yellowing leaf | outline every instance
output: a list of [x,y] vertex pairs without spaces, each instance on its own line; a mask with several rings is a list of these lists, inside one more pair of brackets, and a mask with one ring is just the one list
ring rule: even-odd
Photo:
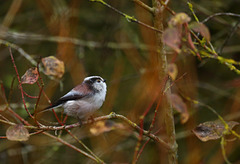
[[108,132],[117,128],[119,129],[123,129],[124,128],[123,124],[119,123],[116,123],[112,121],[108,120],[106,121],[99,121],[94,124],[90,129],[90,133],[96,136],[101,134],[105,132]]
[[208,26],[206,26],[202,23],[195,22],[191,24],[190,27],[193,31],[200,33],[207,41],[210,41],[210,33],[207,27]]
[[172,27],[178,25],[183,25],[181,24],[190,22],[191,18],[185,13],[178,13],[173,17],[172,17],[168,23],[169,27]]
[[59,60],[56,57],[52,56],[48,56],[50,57],[46,57],[42,59],[42,63],[43,63],[45,69],[44,73],[47,75],[53,76],[57,78],[61,78],[63,75],[65,71],[64,62]]
[[175,80],[178,74],[178,69],[176,64],[174,63],[172,63],[168,65],[168,75],[172,78],[170,79]]
[[[226,130],[224,125],[221,121],[217,120],[219,121],[211,121],[200,124],[193,130],[192,130],[193,132],[200,140],[205,142],[211,140],[215,140],[221,138],[221,137],[226,134],[224,133]],[[235,126],[239,124],[238,122],[232,121],[227,122],[227,123],[230,129],[231,129]]]
[[17,124],[17,125],[10,126],[7,130],[6,132],[6,136],[8,140],[15,141],[26,141],[28,140],[30,135],[29,134],[28,130],[21,124]]
[[21,78],[22,85],[23,84],[33,84],[38,80],[39,76],[38,72],[36,67],[32,67],[34,68],[29,68]]
[[187,122],[189,118],[189,115],[186,104],[185,104],[180,96],[176,94],[171,94],[170,96],[170,100],[172,104],[172,105],[181,115],[181,123],[183,124]]
[[180,36],[179,31],[178,29],[174,27],[175,28],[167,28],[163,33],[163,42],[170,47],[175,51],[178,53],[180,53],[181,52],[180,47],[179,49],[181,43],[181,39]]

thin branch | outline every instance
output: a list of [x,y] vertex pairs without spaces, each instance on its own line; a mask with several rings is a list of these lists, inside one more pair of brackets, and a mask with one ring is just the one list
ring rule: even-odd
[[141,116],[140,119],[140,128],[142,129],[139,133],[137,144],[136,144],[134,153],[133,157],[132,164],[136,164],[138,159],[137,156],[139,153],[140,148],[143,137],[143,130],[144,120],[146,116],[149,112],[151,108],[155,101],[156,97],[154,97],[150,103],[147,108]]
[[239,17],[240,19],[240,14],[230,13],[216,13],[212,15],[211,15],[203,20],[202,23],[205,23],[211,19],[217,16],[228,16]]
[[222,153],[223,156],[225,161],[227,164],[231,164],[232,163],[228,160],[224,146],[225,145],[225,141],[224,137],[221,137],[221,142],[220,142]]
[[[65,145],[81,153],[91,159],[97,162],[99,162],[99,160],[89,154],[74,146],[69,143],[58,137],[56,137],[46,132],[45,133],[45,129],[40,129],[36,126],[33,126],[30,124],[20,116],[16,113],[10,108],[8,108],[8,111],[11,113],[18,119],[26,125],[25,127],[30,129],[37,130],[37,132],[33,134],[36,134],[41,133],[48,136]],[[0,122],[10,125],[16,125],[16,123],[11,122],[7,120],[0,119]]]
[[230,32],[222,44],[222,45],[219,49],[218,53],[221,55],[224,47],[225,47],[234,34],[237,30],[240,23],[240,20],[238,20],[238,21],[234,26],[234,28],[233,26]]
[[14,59],[12,54],[11,47],[9,47],[9,50],[12,62],[17,76],[19,84],[19,88],[21,92],[22,99],[24,106],[25,109],[28,114],[32,119],[33,117],[29,111],[26,105],[25,99],[24,96],[24,92],[22,86],[21,80],[16,66],[15,63]]
[[[138,131],[142,131],[144,135],[163,145],[165,148],[170,149],[172,148],[167,143],[157,136],[154,135],[154,134],[147,132],[149,131],[143,130],[138,126],[138,125],[127,118],[125,116],[113,113],[108,114],[110,115],[101,116],[93,119],[96,121],[106,120],[111,119],[116,119],[116,118],[121,120],[125,122],[133,128]],[[45,127],[46,130],[56,130],[65,128],[67,129],[79,126],[79,123],[75,123],[77,124],[68,125],[63,127],[64,126],[58,127]],[[82,125],[89,124],[89,121],[84,121],[83,120]],[[44,129],[44,127],[39,128],[42,129]]]
[[175,11],[174,11],[167,6],[170,1],[168,0],[165,1],[165,2],[161,0],[160,1],[161,4],[164,8],[160,9],[162,10],[162,13],[164,9],[166,9],[170,14],[175,15],[176,15]]
[[34,99],[38,99],[39,97],[38,96],[34,96],[30,95],[23,90],[24,95],[25,95],[30,98]]
[[102,0],[89,0],[92,2],[98,2],[107,7],[111,9],[127,19],[127,21],[137,23],[145,27],[160,33],[162,33],[162,31],[157,29],[156,28],[142,22],[136,19],[135,17],[131,16],[128,15],[124,13],[113,7],[104,1]]
[[10,47],[16,50],[24,57],[33,65],[36,66],[37,64],[37,62],[27,53],[20,47],[7,41],[3,40],[0,39],[0,44],[4,44],[5,46]]
[[[38,34],[30,33],[22,33],[10,31],[0,31],[0,37],[4,37],[12,40],[16,40],[18,41],[20,40],[29,42],[30,41],[44,41],[53,42],[68,43],[68,42],[82,47],[93,48],[100,48],[119,49],[128,49],[137,48],[141,50],[148,51],[156,51],[156,47],[143,44],[139,44],[135,45],[127,43],[120,43],[110,42],[104,43],[93,41],[89,41],[83,40],[76,38],[69,37],[55,36],[47,36]],[[12,45],[15,45],[6,41],[0,40],[0,43],[7,45],[15,49]]]
[[77,151],[89,158],[97,162],[99,161],[91,155],[80,149],[69,143],[58,137],[52,135],[46,132],[44,132],[42,133],[50,137],[51,138],[52,138],[65,145],[71,148],[76,151]]
[[97,158],[97,162],[100,163],[105,163],[105,162],[92,152],[83,142],[74,135],[67,129],[65,129],[69,135],[70,135],[79,143],[92,155],[96,160]]
[[140,0],[133,0],[135,3],[144,9],[152,14],[154,13],[154,9],[151,7],[147,5]]
[[[95,122],[100,121],[112,119],[119,119],[123,121],[129,125],[134,129],[139,132],[142,131],[144,135],[148,137],[156,142],[160,143],[162,145],[168,150],[172,150],[173,148],[167,143],[163,140],[157,136],[153,134],[148,131],[141,129],[138,125],[127,118],[125,116],[117,114],[112,112],[108,115],[102,116],[95,118],[94,119]],[[25,126],[26,128],[36,130],[45,130],[43,131],[49,130],[53,130],[53,131],[66,129],[70,129],[81,126],[79,122],[76,123],[68,125],[58,126],[49,126],[41,125],[40,127],[32,126]],[[0,122],[6,123],[7,124],[14,125],[16,124],[12,123],[2,120],[0,120]],[[86,125],[91,123],[88,121],[82,121],[82,125]]]

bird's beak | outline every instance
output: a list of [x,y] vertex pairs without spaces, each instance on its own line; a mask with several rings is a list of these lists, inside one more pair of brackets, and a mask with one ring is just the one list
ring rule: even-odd
[[103,79],[103,82],[106,82],[106,79]]

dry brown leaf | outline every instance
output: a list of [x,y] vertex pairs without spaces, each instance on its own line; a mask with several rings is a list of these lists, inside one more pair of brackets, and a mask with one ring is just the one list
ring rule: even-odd
[[203,23],[193,22],[190,26],[190,28],[194,31],[199,33],[208,41],[210,41],[210,33],[208,28]]
[[172,63],[168,65],[168,75],[172,78],[170,79],[175,80],[178,74],[178,69],[176,64],[174,63]]
[[97,122],[89,129],[91,134],[92,134],[96,136],[102,134],[102,133],[111,131],[117,128],[119,129],[123,129],[124,127],[124,125],[120,123],[116,123],[112,121],[108,120],[106,121],[99,121]]
[[175,51],[178,53],[182,52],[181,51],[179,47],[180,47],[181,42],[180,33],[179,35],[179,30],[177,28],[173,27],[171,28],[167,28],[163,33],[163,41],[166,45],[170,47]]
[[42,63],[43,63],[45,69],[44,73],[47,75],[53,76],[57,78],[61,78],[63,75],[65,71],[64,62],[60,60],[53,56],[48,56],[50,57],[46,57],[42,59]]
[[8,140],[15,141],[26,141],[28,140],[30,135],[29,134],[28,130],[21,124],[17,124],[17,125],[10,126],[7,130],[6,132],[6,136]]
[[189,118],[189,115],[186,104],[185,103],[179,95],[175,94],[171,94],[170,96],[170,100],[172,104],[172,105],[181,115],[181,123],[183,124],[187,122]]
[[21,83],[24,84],[33,84],[38,80],[39,76],[38,71],[36,67],[32,67],[34,68],[29,68],[21,78]]
[[[192,130],[195,135],[202,141],[205,142],[211,140],[215,140],[221,138],[224,134],[225,130],[225,126],[224,126],[223,122],[218,120],[219,121],[212,121],[206,122],[199,124],[196,128]],[[229,124],[228,125],[231,130],[234,126],[235,126],[239,124],[239,123],[234,121],[230,121],[225,123]]]

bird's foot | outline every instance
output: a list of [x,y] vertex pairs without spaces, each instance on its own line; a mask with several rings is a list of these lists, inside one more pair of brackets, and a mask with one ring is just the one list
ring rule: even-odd
[[79,118],[78,117],[79,127],[82,127],[82,120]]
[[88,119],[88,121],[92,121],[90,122],[88,123],[90,124],[95,122],[93,115],[91,115]]

